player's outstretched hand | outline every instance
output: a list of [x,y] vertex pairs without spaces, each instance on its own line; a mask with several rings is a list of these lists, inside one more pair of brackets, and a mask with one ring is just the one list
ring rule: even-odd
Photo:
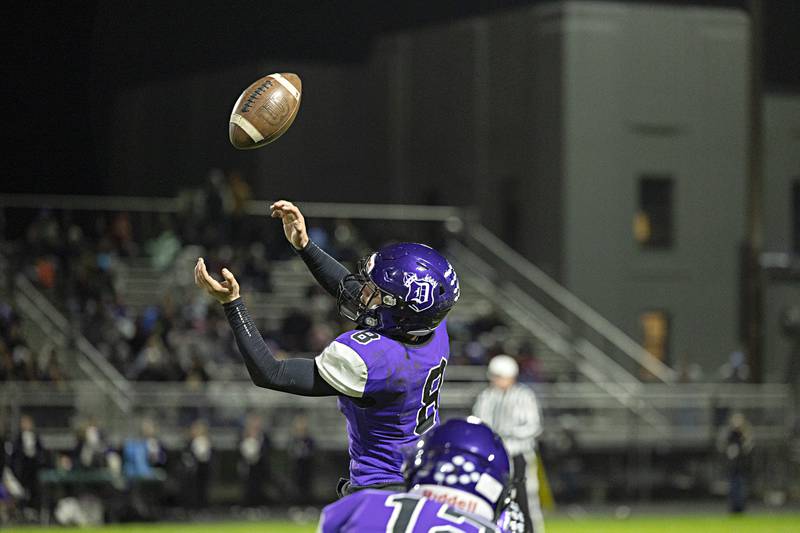
[[309,239],[304,218],[299,209],[293,203],[283,200],[279,200],[270,206],[272,218],[281,218],[285,234],[288,241],[298,250],[302,249],[308,244]]
[[226,268],[222,268],[222,274],[224,278],[224,282],[219,282],[210,275],[202,258],[198,258],[195,268],[195,282],[197,286],[204,289],[214,298],[222,304],[228,303],[240,297],[240,290],[239,285],[232,273]]

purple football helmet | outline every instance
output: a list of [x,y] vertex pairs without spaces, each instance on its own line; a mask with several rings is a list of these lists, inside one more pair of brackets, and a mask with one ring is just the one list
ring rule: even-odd
[[488,426],[475,417],[464,419],[451,419],[430,431],[418,441],[416,449],[407,459],[402,468],[409,490],[441,487],[442,489],[467,493],[482,500],[481,506],[488,504],[488,509],[498,518],[508,503],[512,480],[510,460],[502,441]]
[[392,335],[424,336],[432,332],[444,318],[459,298],[460,291],[458,278],[452,266],[442,255],[428,246],[416,243],[398,243],[385,246],[359,262],[357,273],[346,276],[339,286],[338,305],[340,314],[357,323],[360,327]]

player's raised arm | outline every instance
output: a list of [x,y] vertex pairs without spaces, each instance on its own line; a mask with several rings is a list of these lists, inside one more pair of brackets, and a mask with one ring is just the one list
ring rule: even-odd
[[281,218],[286,237],[303,260],[316,280],[328,293],[337,299],[340,284],[351,272],[309,239],[304,217],[297,206],[285,200],[280,200],[271,205],[271,218]]
[[199,257],[194,270],[196,284],[202,288],[223,305],[225,313],[253,383],[260,387],[306,396],[332,396],[340,393],[321,377],[314,360],[298,358],[283,360],[276,360],[258,330],[240,296],[239,285],[232,273],[226,269],[221,270],[225,281],[219,282],[208,273],[203,259]]

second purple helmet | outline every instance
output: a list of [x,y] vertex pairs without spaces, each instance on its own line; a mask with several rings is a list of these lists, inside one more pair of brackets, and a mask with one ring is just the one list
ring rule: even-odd
[[397,243],[385,246],[359,262],[357,273],[349,275],[340,283],[338,299],[339,310],[342,315],[355,322],[361,327],[393,335],[423,336],[432,332],[444,318],[459,298],[460,290],[458,278],[452,266],[442,255],[428,246],[416,243]]
[[416,451],[408,455],[403,467],[404,476],[410,491],[419,491],[431,499],[444,502],[487,517],[498,518],[507,504],[511,486],[511,465],[509,457],[501,439],[485,424],[473,417],[465,419],[450,419],[432,430],[418,441]]

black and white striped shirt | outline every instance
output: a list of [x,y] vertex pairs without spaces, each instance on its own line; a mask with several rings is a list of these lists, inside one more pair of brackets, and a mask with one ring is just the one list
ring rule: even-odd
[[507,390],[503,390],[497,387],[491,386],[480,393],[473,408],[473,414],[492,428],[503,440],[507,450],[511,456],[529,453],[535,451],[535,440],[542,432],[542,419],[540,409],[534,392],[528,386],[515,384]]

